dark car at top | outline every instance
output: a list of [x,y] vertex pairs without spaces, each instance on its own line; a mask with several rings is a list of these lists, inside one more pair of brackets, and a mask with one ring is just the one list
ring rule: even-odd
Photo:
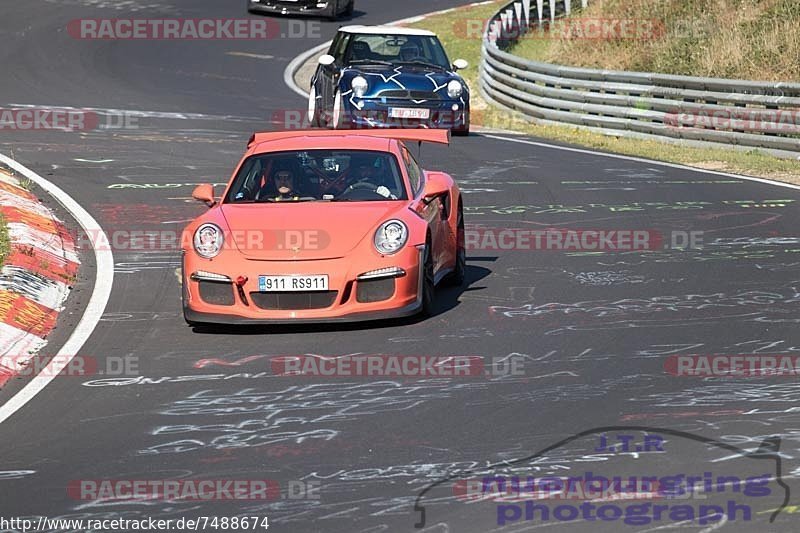
[[409,128],[423,127],[451,129],[456,136],[469,134],[470,95],[467,84],[457,71],[468,66],[466,61],[458,59],[451,63],[438,37],[430,31],[390,26],[368,26],[352,25],[340,28],[327,53],[321,56],[310,86],[308,120],[315,126],[347,129],[376,127]]
[[350,17],[353,13],[355,0],[246,0],[247,8],[250,13],[259,13],[293,15],[312,15],[324,17],[333,20],[337,20],[340,16]]

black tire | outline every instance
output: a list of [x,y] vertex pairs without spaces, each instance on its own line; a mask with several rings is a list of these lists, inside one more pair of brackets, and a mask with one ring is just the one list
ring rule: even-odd
[[468,136],[470,133],[470,113],[469,108],[466,108],[464,116],[464,124],[456,128],[452,128],[451,133],[455,136]]
[[[315,128],[323,126],[320,115],[320,109],[319,111],[318,101],[316,97],[316,88],[314,84],[312,84],[309,94],[309,106],[308,104],[309,111],[307,117],[309,122],[309,126]],[[315,103],[312,115],[311,108],[312,96]]]
[[464,285],[466,278],[466,259],[465,236],[463,206],[459,200],[457,219],[457,235],[456,262],[453,273],[449,274],[446,280],[446,285],[459,287]]
[[426,317],[430,317],[434,314],[435,306],[435,294],[434,271],[431,241],[429,237],[426,241],[422,273],[424,277],[422,285],[422,305],[421,314]]
[[336,22],[339,18],[339,14],[338,5],[339,0],[330,0],[330,4],[327,12],[325,16],[328,20]]
[[344,103],[341,90],[337,89],[334,98],[333,107],[330,114],[330,119],[327,124],[330,129],[344,129],[345,125],[344,116],[345,113],[344,108]]
[[350,17],[353,15],[354,11],[354,6],[355,0],[350,0],[343,14],[344,14],[345,17]]

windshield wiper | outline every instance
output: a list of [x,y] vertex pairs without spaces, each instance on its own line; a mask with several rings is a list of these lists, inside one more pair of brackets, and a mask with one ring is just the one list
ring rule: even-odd
[[264,202],[273,203],[288,203],[286,204],[295,203],[308,202],[317,201],[317,199],[313,197],[300,197],[296,199],[294,198],[285,198],[281,199],[277,198],[266,198],[255,201],[258,203],[266,203]]

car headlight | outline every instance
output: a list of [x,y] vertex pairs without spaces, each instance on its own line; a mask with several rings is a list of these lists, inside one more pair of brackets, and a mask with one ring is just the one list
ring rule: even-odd
[[389,220],[381,225],[375,233],[374,242],[376,248],[379,253],[387,255],[396,253],[405,245],[408,239],[408,228],[401,220]]
[[223,248],[224,238],[222,230],[215,224],[208,223],[200,226],[195,232],[193,241],[196,253],[202,257],[209,259],[217,256]]
[[450,98],[456,98],[460,97],[463,91],[463,87],[461,83],[457,80],[453,80],[448,83],[447,88],[447,93]]
[[351,87],[355,96],[360,98],[364,96],[368,88],[368,82],[363,76],[357,76],[352,79],[351,83]]

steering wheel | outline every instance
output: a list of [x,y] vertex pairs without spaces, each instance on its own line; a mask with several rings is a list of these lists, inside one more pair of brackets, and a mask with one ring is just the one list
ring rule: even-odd
[[378,188],[371,181],[361,180],[349,186],[345,190],[345,192],[352,190],[367,189],[375,191]]
[[[366,181],[361,181],[348,186],[343,192],[339,194],[338,198],[347,198],[352,195],[361,198],[365,197],[365,193],[370,193],[376,197],[383,198],[385,197],[377,192],[374,184]],[[366,198],[370,198],[370,194],[367,194]]]

